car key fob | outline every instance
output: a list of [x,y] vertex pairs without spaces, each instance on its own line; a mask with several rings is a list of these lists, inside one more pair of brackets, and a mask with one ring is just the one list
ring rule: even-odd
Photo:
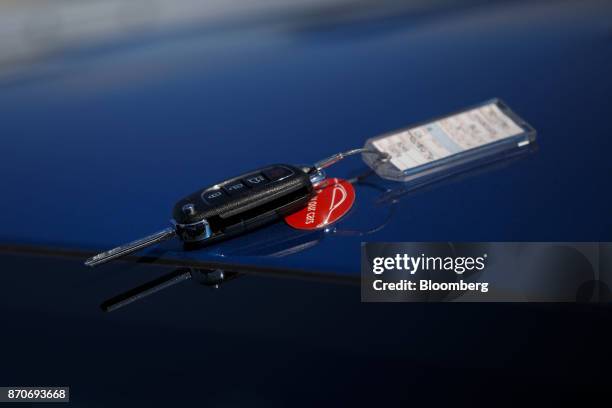
[[86,266],[96,266],[127,255],[178,235],[188,248],[234,236],[274,221],[305,206],[315,193],[313,185],[325,179],[325,171],[316,167],[300,167],[284,164],[276,164],[240,175],[195,192],[177,202],[172,213],[172,222],[173,226],[151,235],[93,256],[85,261]]
[[[315,194],[314,187],[326,179],[325,169],[346,157],[361,153],[382,155],[365,147],[336,154],[319,161],[311,166],[300,167],[284,164],[271,165],[227,180],[195,192],[177,202],[173,210],[172,226],[151,235],[101,253],[86,260],[85,265],[93,267],[127,255],[178,235],[188,247],[216,241],[243,233],[281,218],[304,207]],[[389,160],[388,154],[384,153],[380,160]]]
[[304,169],[285,164],[275,164],[230,179],[195,192],[177,202],[172,212],[177,234],[187,245],[199,242],[211,242],[237,235],[274,221],[305,206],[314,193],[311,177]]

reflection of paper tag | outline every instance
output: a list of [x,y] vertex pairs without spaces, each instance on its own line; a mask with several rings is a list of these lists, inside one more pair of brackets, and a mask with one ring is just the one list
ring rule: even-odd
[[496,103],[491,103],[450,116],[429,123],[373,140],[372,144],[380,151],[385,152],[391,155],[391,163],[401,171],[409,169],[437,160],[507,138],[524,133],[524,129],[519,126],[498,107]]
[[324,181],[324,187],[318,189],[315,187],[317,193],[308,203],[306,207],[295,213],[289,215],[284,219],[289,225],[297,229],[306,230],[320,229],[337,221],[343,217],[351,208],[355,199],[355,192],[352,184],[345,180],[336,178]]

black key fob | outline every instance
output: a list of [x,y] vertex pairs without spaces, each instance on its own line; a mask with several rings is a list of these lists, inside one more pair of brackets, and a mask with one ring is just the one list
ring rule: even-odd
[[299,167],[283,164],[273,165],[235,177],[191,194],[175,204],[173,211],[173,226],[131,242],[100,253],[86,260],[85,265],[93,267],[128,255],[178,235],[187,246],[215,241],[231,237],[279,219],[306,206],[311,197],[315,194],[313,186],[326,179],[324,169],[346,157],[361,153],[377,154],[383,160],[389,160],[391,156],[373,151],[368,148],[358,148],[339,153],[319,161],[308,167]]
[[240,234],[279,219],[305,206],[314,194],[311,174],[307,172],[311,169],[282,164],[276,164],[232,178],[191,194],[176,203],[173,210],[173,218],[177,233],[185,243],[208,243]]

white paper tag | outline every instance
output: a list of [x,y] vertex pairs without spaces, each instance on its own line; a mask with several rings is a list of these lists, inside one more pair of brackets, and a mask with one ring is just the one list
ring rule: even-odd
[[435,121],[374,140],[372,144],[379,150],[391,155],[391,163],[401,171],[403,171],[456,154],[526,132],[503,112],[495,102],[488,104]]

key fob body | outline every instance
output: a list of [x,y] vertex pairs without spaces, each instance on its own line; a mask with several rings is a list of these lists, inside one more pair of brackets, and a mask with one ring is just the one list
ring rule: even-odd
[[186,244],[207,243],[234,236],[275,221],[305,206],[314,194],[311,178],[303,169],[291,165],[276,164],[237,176],[193,193],[177,202],[173,210],[173,218],[177,232]]

